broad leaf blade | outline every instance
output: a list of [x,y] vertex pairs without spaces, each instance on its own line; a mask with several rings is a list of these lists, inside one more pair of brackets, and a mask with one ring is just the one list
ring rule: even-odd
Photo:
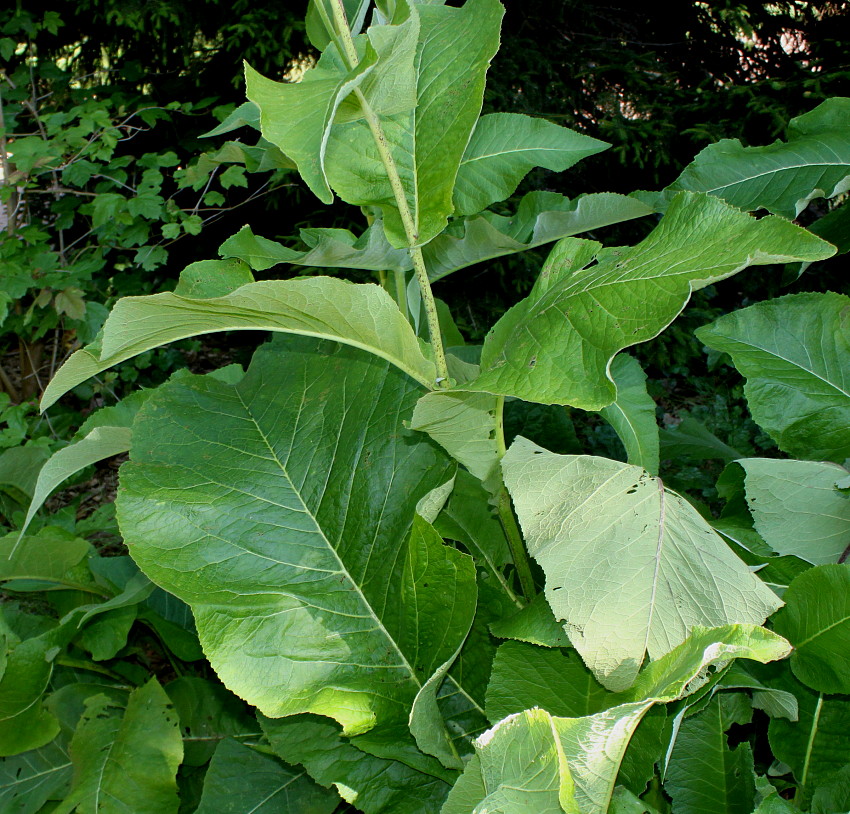
[[745,147],[736,139],[725,139],[706,147],[672,184],[664,192],[662,198],[667,200],[681,190],[701,191],[721,198],[738,207],[750,211],[763,208],[790,219],[796,218],[812,199],[820,197],[830,198],[850,189],[850,143],[846,135],[850,120],[850,99],[838,97],[826,101],[810,112],[789,122],[787,141],[761,147]]
[[74,353],[49,383],[42,399],[42,409],[49,407],[65,392],[109,367],[145,351],[182,338],[225,330],[268,330],[331,339],[363,349],[390,360],[427,387],[435,377],[433,363],[425,359],[412,329],[387,293],[375,285],[357,285],[327,277],[291,280],[259,282],[246,285],[223,297],[196,299],[166,293],[143,297],[126,297],[117,302],[104,326],[101,341]]
[[682,721],[665,775],[664,789],[671,797],[676,811],[682,814],[751,814],[754,805],[753,756],[749,743],[730,750],[725,732],[734,724],[748,724],[752,717],[752,709],[746,696],[739,693],[723,693],[714,697],[704,710]]
[[493,203],[504,200],[512,194],[524,176],[536,166],[559,172],[565,170],[582,159],[606,149],[609,145],[552,123],[546,120],[513,113],[493,113],[481,117],[475,127],[461,161],[454,190],[455,214],[466,215],[475,214]]
[[753,458],[737,461],[745,472],[746,499],[756,530],[770,548],[782,555],[793,555],[816,565],[838,562],[850,543],[850,497],[836,489],[836,483],[848,473],[844,468],[831,463]]
[[786,606],[774,619],[774,627],[779,634],[785,636],[795,648],[790,660],[792,670],[800,681],[820,692],[850,694],[850,565],[826,565],[808,570],[793,581],[784,595]]
[[682,311],[692,291],[726,278],[747,267],[807,258],[820,260],[834,253],[833,247],[792,224],[774,216],[757,220],[717,199],[685,192],[675,199],[663,221],[646,239],[633,248],[606,252],[596,265],[580,270],[556,268],[558,281],[541,294],[536,292],[507,312],[487,335],[481,357],[482,375],[463,389],[515,396],[532,402],[568,404],[588,410],[598,410],[614,401],[617,392],[609,371],[612,358],[623,349],[655,337]]
[[782,450],[797,458],[841,462],[850,455],[850,304],[849,296],[829,292],[791,295],[760,303],[732,313],[697,331],[698,338],[711,348],[730,354],[736,367],[747,379],[745,392],[753,417],[774,439]]
[[326,787],[335,786],[343,798],[365,814],[432,814],[439,809],[449,791],[450,785],[440,778],[416,770],[398,761],[378,757],[361,751],[340,736],[338,728],[328,719],[315,716],[301,716],[281,720],[260,719],[274,751],[289,763],[303,765],[316,782]]
[[37,814],[49,799],[61,799],[70,783],[73,772],[72,765],[64,738],[59,738],[37,750],[26,752],[18,756],[4,758],[0,763],[0,810],[17,814]]
[[176,814],[179,807],[176,776],[183,752],[177,717],[170,707],[167,696],[154,678],[148,683],[132,692],[125,711],[116,709],[106,696],[100,695],[92,698],[71,742],[70,750],[74,765],[74,777],[70,795],[54,810],[60,814],[69,814],[73,811],[110,814],[131,810],[140,814]]
[[546,573],[546,596],[571,641],[600,681],[611,690],[624,690],[632,684],[646,655],[656,660],[682,642],[696,624],[711,627],[738,622],[759,624],[781,604],[774,594],[737,558],[690,504],[640,468],[592,456],[558,456],[521,439],[516,440],[503,460],[503,469],[530,552]]
[[202,798],[196,814],[306,814],[331,814],[340,802],[339,796],[332,790],[322,788],[310,779],[305,770],[288,766],[272,756],[261,753],[230,739],[225,739],[217,747],[205,776]]
[[[304,350],[284,352],[268,347],[256,355],[247,375],[234,387],[202,376],[173,382],[159,389],[136,419],[131,462],[123,468],[117,508],[123,534],[136,561],[157,583],[192,606],[204,650],[226,686],[271,716],[310,711],[338,719],[350,733],[367,731],[378,722],[406,720],[410,705],[426,679],[454,653],[469,627],[455,626],[450,605],[421,617],[402,588],[408,553],[407,540],[418,500],[452,476],[452,466],[431,443],[413,436],[402,426],[421,390],[387,364],[346,348],[336,349],[305,343]],[[429,583],[417,600],[449,590],[449,586]],[[436,553],[452,559],[447,549]]]

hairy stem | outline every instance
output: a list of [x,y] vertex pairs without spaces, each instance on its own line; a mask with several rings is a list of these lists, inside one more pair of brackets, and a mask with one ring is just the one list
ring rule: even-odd
[[[436,307],[421,249],[417,244],[419,236],[394,158],[391,153],[379,118],[359,88],[353,91],[360,104],[366,121],[370,129],[386,172],[400,214],[425,310],[437,374],[436,383],[441,388],[449,387],[449,376]],[[343,43],[346,57],[351,68],[356,67],[359,61],[341,0],[334,0],[332,5],[336,30]]]

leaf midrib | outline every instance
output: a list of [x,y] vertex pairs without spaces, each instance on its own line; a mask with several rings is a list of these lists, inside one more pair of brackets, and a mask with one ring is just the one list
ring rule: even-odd
[[361,587],[354,578],[327,537],[323,528],[314,514],[306,504],[283,463],[280,459],[250,408],[243,398],[237,387],[235,392],[246,413],[276,464],[298,498],[306,514],[310,518],[339,565],[340,572],[344,574],[357,593],[363,605],[381,632],[401,659],[403,665],[407,670],[417,687],[421,689],[422,684],[408,660],[375,611],[363,592]]

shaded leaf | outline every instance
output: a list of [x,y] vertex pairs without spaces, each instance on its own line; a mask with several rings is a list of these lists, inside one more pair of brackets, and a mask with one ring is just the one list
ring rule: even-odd
[[728,353],[736,367],[747,379],[745,393],[752,416],[771,436],[782,450],[797,458],[843,462],[850,452],[850,296],[827,292],[790,295],[760,303],[727,315],[695,332],[698,338],[711,348]]

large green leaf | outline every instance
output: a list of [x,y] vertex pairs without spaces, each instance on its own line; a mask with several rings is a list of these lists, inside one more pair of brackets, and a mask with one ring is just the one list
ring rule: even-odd
[[179,806],[176,775],[183,753],[177,717],[169,705],[168,698],[156,679],[151,679],[148,683],[132,692],[125,710],[118,709],[104,694],[91,699],[71,741],[70,751],[74,764],[74,777],[70,793],[54,811],[58,814],[123,814],[129,810],[137,814],[176,814]]
[[662,458],[670,458],[685,457],[698,460],[713,459],[720,459],[728,462],[743,457],[739,451],[725,443],[715,435],[701,422],[687,415],[682,418],[681,423],[670,429],[661,429],[659,433],[660,439],[660,453]]
[[797,458],[841,462],[850,455],[850,304],[849,296],[829,292],[791,295],[760,303],[732,313],[697,331],[698,338],[709,347],[730,354],[736,367],[747,379],[745,392],[753,417],[774,439],[782,450]]
[[42,409],[49,407],[65,392],[113,365],[158,346],[190,336],[228,330],[268,330],[331,339],[367,350],[391,361],[422,384],[429,386],[435,377],[433,364],[424,357],[414,333],[389,295],[379,286],[354,284],[326,277],[281,281],[267,281],[248,284],[223,297],[197,299],[166,293],[143,297],[126,297],[117,302],[105,324],[99,341],[73,354],[49,383],[42,398]]
[[218,744],[205,776],[202,797],[195,814],[331,814],[340,802],[338,794],[315,784],[303,769],[288,766],[273,756],[260,753],[229,738]]
[[476,124],[461,161],[454,190],[455,214],[466,215],[475,214],[493,203],[504,200],[512,194],[524,176],[536,166],[559,172],[565,170],[582,159],[606,149],[609,145],[552,123],[546,120],[513,113],[493,113],[481,117]]
[[[462,8],[434,5],[412,5],[407,23],[419,22],[418,39],[415,46],[416,109],[382,118],[381,125],[387,146],[399,173],[405,200],[413,219],[413,238],[418,245],[427,243],[442,231],[453,208],[452,195],[460,163],[481,109],[486,71],[499,43],[499,28],[504,11],[498,0],[468,0]],[[386,234],[392,246],[407,247],[408,240],[392,189],[368,124],[363,119],[333,125],[327,147],[326,168],[331,187],[343,200],[356,205],[377,205],[383,209]]]
[[37,534],[20,538],[15,531],[0,539],[0,582],[8,582],[3,589],[19,591],[41,591],[55,589],[75,589],[97,593],[103,589],[92,582],[85,565],[80,565],[92,550],[91,545],[85,540],[57,526],[48,526],[41,529]]
[[791,667],[797,678],[808,686],[820,692],[850,694],[850,565],[826,565],[808,570],[793,581],[784,595],[786,605],[774,620],[774,629],[789,640],[794,647],[791,659]]
[[377,757],[359,750],[340,735],[338,728],[328,719],[315,716],[300,716],[286,719],[260,719],[274,751],[289,763],[303,765],[314,780],[325,787],[335,786],[343,798],[365,814],[434,814],[445,799],[450,787],[443,779],[417,770],[396,760]]
[[742,563],[689,503],[640,468],[593,456],[554,455],[524,439],[516,439],[501,464],[530,552],[546,573],[546,597],[577,650],[600,681],[611,690],[624,690],[632,684],[646,655],[656,660],[682,642],[696,624],[712,627],[735,622],[760,623],[781,604],[775,595]]
[[614,428],[626,449],[628,463],[642,467],[655,476],[659,470],[659,433],[655,415],[656,405],[646,388],[646,375],[637,360],[624,353],[615,357],[610,367],[610,374],[617,388],[616,400],[599,412]]
[[[274,717],[309,711],[335,718],[351,733],[366,731],[380,721],[407,720],[409,707],[422,685],[456,650],[468,630],[468,587],[459,575],[472,566],[461,552],[442,546],[422,552],[418,539],[407,540],[418,501],[450,477],[454,468],[432,443],[403,428],[421,389],[385,362],[348,348],[309,343],[286,352],[269,345],[257,353],[246,376],[235,387],[206,377],[184,378],[161,387],[137,416],[131,460],[123,469],[117,507],[121,528],[135,560],[157,583],[192,606],[204,651],[227,687]],[[434,570],[456,569],[458,580],[408,585],[405,575],[424,555]]]
[[676,197],[662,223],[643,241],[633,248],[603,251],[597,264],[587,267],[593,257],[578,247],[576,238],[557,245],[548,263],[549,275],[545,285],[537,284],[531,295],[507,312],[489,333],[482,349],[482,374],[463,389],[515,396],[528,401],[568,404],[589,410],[598,410],[614,401],[616,389],[610,373],[610,362],[619,350],[655,337],[681,312],[693,291],[728,277],[749,266],[827,257],[834,253],[833,247],[781,218],[769,217],[757,220],[717,199],[689,192]]
[[749,744],[742,744],[733,750],[729,748],[726,733],[733,724],[748,724],[752,717],[752,708],[746,695],[739,693],[722,693],[714,696],[706,708],[682,722],[667,766],[664,788],[671,797],[676,814],[752,814],[754,803],[753,756]]
[[847,475],[847,470],[833,463],[768,459],[742,459],[737,462],[744,469],[747,505],[752,515],[756,530],[770,548],[782,555],[794,555],[814,564],[821,565],[838,562],[850,543],[850,497],[836,489],[836,482]]
[[7,757],[0,761],[0,810],[16,814],[37,814],[48,799],[61,799],[70,783],[73,771],[72,765],[64,739],[59,738],[37,750],[29,751],[14,757]]
[[749,211],[763,208],[791,219],[796,218],[812,199],[820,197],[830,198],[850,189],[850,141],[847,137],[847,129],[850,124],[850,98],[834,98],[826,101],[810,112],[789,122],[787,141],[760,147],[744,147],[738,139],[724,139],[705,148],[661,196],[665,201],[681,190],[701,191],[724,199],[736,206]]
[[802,802],[804,806],[811,798],[814,790],[847,764],[847,757],[850,752],[850,700],[843,696],[829,696],[813,691],[798,681],[787,670],[769,681],[770,685],[793,693],[799,701],[799,719],[794,722],[775,717],[770,721],[768,733],[770,745],[776,758],[791,767],[795,778],[802,790]]

